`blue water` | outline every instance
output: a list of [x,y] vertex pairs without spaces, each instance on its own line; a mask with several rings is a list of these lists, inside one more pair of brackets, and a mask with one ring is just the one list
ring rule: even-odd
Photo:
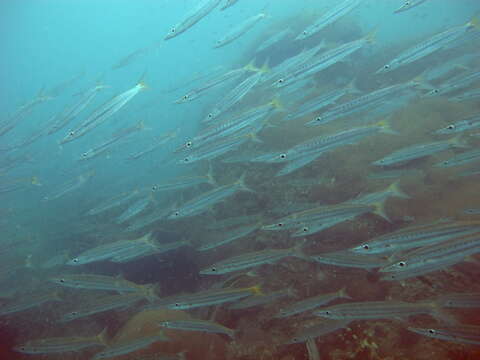
[[[58,288],[47,280],[57,274],[87,273],[119,275],[141,284],[159,283],[164,296],[207,289],[220,279],[199,275],[198,270],[215,261],[257,249],[293,247],[297,238],[289,238],[288,232],[259,232],[209,253],[197,252],[194,247],[215,237],[228,235],[229,228],[212,231],[205,226],[227,217],[260,214],[265,225],[277,219],[272,209],[284,206],[286,216],[296,204],[337,204],[361,194],[383,190],[390,182],[368,180],[368,175],[378,170],[370,163],[396,150],[417,143],[445,139],[432,137],[432,131],[480,111],[480,99],[455,104],[448,96],[428,99],[417,96],[379,118],[363,112],[365,123],[389,118],[401,137],[372,139],[333,152],[302,169],[280,178],[273,177],[280,168],[275,164],[247,162],[228,164],[221,161],[229,156],[287,149],[315,136],[345,130],[345,124],[308,128],[302,125],[312,118],[307,116],[290,123],[281,122],[286,112],[293,111],[305,101],[281,97],[277,89],[258,86],[218,121],[222,121],[278,97],[286,109],[272,115],[272,127],[264,127],[258,135],[260,142],[248,142],[226,155],[188,165],[178,165],[176,149],[207,127],[201,121],[242,78],[221,86],[186,104],[174,103],[185,93],[204,84],[210,73],[221,74],[248,64],[272,66],[325,40],[328,49],[375,32],[374,43],[348,57],[344,61],[312,77],[310,98],[353,81],[362,93],[410,80],[447,61],[471,54],[478,58],[469,64],[468,72],[480,71],[478,29],[472,30],[468,41],[435,52],[425,58],[381,76],[374,72],[407,48],[449,28],[467,23],[480,9],[479,0],[430,0],[408,11],[394,15],[402,0],[363,0],[358,7],[302,43],[293,41],[291,37],[256,55],[255,49],[265,40],[289,26],[296,35],[339,1],[289,0],[241,0],[221,12],[219,6],[182,34],[167,41],[163,37],[201,0],[5,0],[0,3],[0,108],[0,130],[41,94],[50,98],[37,104],[12,130],[0,135],[0,245],[0,263],[0,295],[10,293],[3,303],[10,304],[40,292],[59,290],[65,300],[60,305],[44,304],[32,309],[0,317],[4,346],[0,358],[30,358],[11,350],[15,344],[38,338],[92,335],[107,327],[112,337],[141,307],[62,324],[56,322],[64,310],[96,297],[98,293],[85,291],[77,298],[73,289]],[[460,178],[456,171],[433,171],[430,165],[465,149],[458,149],[423,162],[405,165],[421,172],[408,178],[393,177],[412,198],[392,201],[387,207],[392,223],[370,216],[355,218],[358,228],[341,225],[307,238],[313,253],[345,249],[333,245],[353,232],[352,239],[346,245],[408,225],[441,219],[478,220],[478,215],[462,211],[480,208],[478,176]],[[412,301],[423,292],[431,296],[450,291],[463,292],[480,291],[474,277],[479,275],[478,263],[462,264],[458,274],[439,275],[439,286],[434,275],[423,281],[409,279],[405,288],[411,296],[402,296],[402,284],[381,282],[366,270],[341,268],[339,274],[327,266],[288,259],[286,266],[268,265],[261,267],[254,283],[261,283],[267,291],[292,286],[304,297],[345,287],[355,301],[392,298]],[[125,205],[97,216],[86,216],[88,211],[106,200],[137,190],[151,194],[150,208],[135,219],[155,211],[173,209],[213,188],[204,184],[187,189],[164,192],[151,191],[152,186],[180,176],[205,175],[210,167],[219,186],[232,183],[243,174],[253,193],[238,193],[199,215],[178,220],[163,219],[133,234],[114,221],[129,206]],[[262,347],[266,359],[307,359],[305,345],[281,345],[301,325],[298,319],[288,324],[268,321],[279,305],[275,303],[243,313],[222,313],[215,319],[230,327],[242,327],[239,343],[224,345],[211,359],[257,359]],[[424,341],[431,348],[433,339],[416,337],[389,323],[379,330],[372,323],[352,325],[357,341],[347,334],[317,339],[323,359],[344,359],[427,358],[404,349]],[[194,246],[124,264],[100,262],[78,267],[64,265],[48,268],[41,266],[55,255],[67,253],[65,261],[88,249],[112,241],[137,238],[151,230],[159,242],[190,240]],[[141,82],[147,86],[103,123],[79,139],[60,145],[61,140],[104,103]],[[78,116],[56,133],[47,136],[49,122],[97,84],[107,85]],[[117,131],[133,126],[142,120],[145,127],[91,160],[79,161],[82,153],[111,139]],[[214,42],[249,17],[264,12],[267,17],[230,44],[214,50]],[[436,359],[473,359],[480,354],[477,348],[443,342]],[[176,130],[175,138],[139,159],[130,160],[128,156],[147,148],[159,137]],[[303,178],[316,178],[322,185],[299,188],[292,183]],[[54,199],[63,186],[85,180],[77,187]],[[478,326],[478,312],[472,311],[472,320],[460,313],[460,320]],[[206,354],[191,348],[186,359],[201,359]],[[462,138],[473,148],[479,145],[478,139],[462,133]],[[72,354],[72,359],[89,359],[95,351]],[[396,332],[386,340],[379,340],[382,331]],[[207,312],[190,312],[193,317],[207,319]],[[457,169],[464,171],[479,169],[478,163]],[[478,89],[478,80],[462,92]],[[41,132],[37,139],[27,144],[21,143]],[[460,282],[445,289],[447,279]],[[376,349],[365,344],[380,341]],[[43,358],[63,358],[54,354]],[[456,346],[449,354],[447,346]]]

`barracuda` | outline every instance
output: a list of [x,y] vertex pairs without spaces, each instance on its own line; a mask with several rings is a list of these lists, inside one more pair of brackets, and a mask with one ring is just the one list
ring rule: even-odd
[[92,360],[102,359],[115,357],[133,352],[151,345],[152,344],[159,341],[168,341],[169,339],[161,331],[159,334],[151,336],[146,336],[124,342],[111,344],[104,350],[98,353],[96,353]]
[[297,257],[305,259],[307,258],[303,253],[301,249],[303,244],[287,249],[270,249],[246,253],[222,260],[207,267],[203,268],[200,272],[200,274],[209,275],[220,275],[253,267],[265,264],[272,264],[281,260],[287,257]]
[[468,325],[457,325],[455,326],[435,326],[428,328],[407,327],[409,328],[407,329],[418,334],[429,337],[458,343],[480,345],[480,326]]
[[344,117],[363,111],[369,110],[376,106],[383,104],[386,101],[390,100],[395,97],[397,97],[405,92],[410,91],[419,85],[418,81],[415,80],[386,87],[379,89],[358,97],[354,99],[340,104],[321,114],[305,124],[307,126],[316,126],[328,123],[337,119]]
[[182,20],[171,28],[167,34],[164,39],[167,40],[177,36],[190,28],[211,12],[214,8],[218,6],[221,0],[204,0],[199,2],[197,6],[191,10],[188,14],[186,14]]
[[200,320],[192,320],[170,320],[159,322],[158,325],[170,329],[190,331],[195,331],[211,333],[218,333],[226,335],[230,337],[230,338],[234,338],[235,334],[235,330],[226,327],[220,324],[216,323],[212,321]]
[[70,131],[60,142],[60,144],[65,144],[81,137],[109,119],[113,115],[122,108],[140,92],[146,88],[146,86],[143,82],[139,82],[136,86],[114,97],[102,105],[93,112],[80,126],[75,129]]
[[22,353],[29,354],[40,354],[59,353],[77,351],[83,350],[83,349],[96,346],[106,346],[106,330],[104,330],[99,335],[91,337],[66,337],[48,338],[29,341],[25,344],[17,346],[15,350]]
[[202,194],[190,200],[172,212],[168,217],[168,219],[177,219],[197,215],[205,211],[214,205],[222,201],[240,191],[254,192],[246,186],[244,182],[244,175],[238,180],[231,184],[220,186],[208,192]]
[[281,308],[277,315],[274,317],[279,318],[283,318],[295,315],[304,312],[309,311],[326,304],[337,299],[341,298],[348,299],[352,298],[346,293],[346,289],[343,288],[335,292],[325,294],[321,294],[317,296],[309,297],[303,300],[294,303]]
[[434,167],[448,168],[449,167],[459,166],[473,162],[480,161],[480,150],[476,149],[477,150],[474,150],[462,153],[451,158],[435,164],[434,163]]
[[411,226],[403,229],[374,238],[351,249],[353,252],[365,254],[379,254],[390,253],[433,244],[450,240],[459,236],[472,234],[480,231],[480,222],[438,222],[427,224]]
[[190,294],[173,296],[161,299],[155,304],[146,308],[162,308],[183,310],[207,306],[217,305],[242,299],[252,295],[261,295],[262,293],[259,286],[252,286],[254,287],[240,288],[212,289]]
[[228,230],[221,238],[210,241],[201,245],[197,250],[202,251],[207,251],[232,242],[238,239],[245,237],[249,235],[259,228],[260,223],[256,223],[256,224],[244,226],[237,228]]
[[247,19],[243,22],[233,28],[229,31],[221,38],[215,42],[214,48],[222,47],[232,42],[253,28],[258,22],[266,17],[265,13],[261,13]]
[[457,138],[452,138],[452,139],[440,141],[421,144],[417,144],[395,151],[389,155],[372,163],[375,165],[380,166],[388,166],[392,165],[403,164],[409,161],[431,155],[454,147],[460,148],[464,148],[467,146]]
[[386,64],[376,72],[377,74],[389,72],[407,64],[409,64],[423,58],[428,55],[432,54],[432,53],[449,45],[460,38],[464,34],[473,29],[477,29],[479,26],[478,20],[475,18],[465,24],[451,28],[433,36],[417,44],[403,52],[389,63]]
[[434,303],[422,302],[413,303],[398,301],[368,301],[364,302],[353,302],[336,305],[320,309],[313,314],[330,319],[343,320],[341,319],[350,320],[388,319],[399,317],[407,317],[420,314],[437,315],[438,309]]
[[305,29],[297,36],[295,40],[302,40],[307,38],[315,34],[336,21],[347,14],[360,4],[362,0],[345,0],[337,5],[326,12],[318,19],[311,25]]
[[480,128],[480,114],[476,114],[466,118],[451,124],[434,132],[437,134],[447,134],[458,133],[471,130],[471,129],[475,129]]
[[61,321],[66,322],[81,318],[87,317],[98,313],[120,308],[124,309],[129,306],[144,299],[144,295],[137,293],[129,293],[131,294],[117,295],[110,295],[106,296],[96,299],[93,303],[84,304],[68,312],[63,315]]
[[274,85],[278,88],[283,87],[314,75],[319,72],[341,61],[346,57],[368,44],[373,43],[373,33],[363,38],[347,43],[325,52],[302,63],[296,67],[291,69],[291,72],[276,81]]
[[217,118],[224,112],[240,101],[255,85],[257,85],[264,72],[265,71],[261,70],[250,76],[244,80],[234,88],[225,95],[222,99],[213,109],[203,120],[203,122],[209,122]]

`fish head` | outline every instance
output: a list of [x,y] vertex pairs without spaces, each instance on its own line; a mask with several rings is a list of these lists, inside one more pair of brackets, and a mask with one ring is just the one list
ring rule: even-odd
[[409,262],[405,260],[399,260],[395,262],[380,269],[380,272],[392,272],[403,271],[408,270],[409,266]]
[[219,274],[217,266],[214,264],[213,264],[209,266],[204,268],[199,272],[200,274],[209,275],[214,275]]
[[74,266],[77,265],[81,265],[82,263],[79,258],[75,257],[76,258],[73,258],[67,262],[66,261],[66,265],[70,265]]
[[181,217],[182,213],[181,211],[177,209],[178,210],[171,211],[173,212],[169,215],[168,215],[167,219],[176,219],[180,217]]
[[392,13],[400,13],[406,11],[410,9],[414,3],[410,0],[406,0],[402,6],[401,6]]
[[455,133],[456,131],[456,125],[454,124],[450,124],[445,127],[436,131],[435,133],[438,134],[442,134],[440,135]]
[[313,119],[305,124],[305,126],[310,127],[317,126],[322,124],[326,121],[326,117],[321,116],[323,115],[318,115]]
[[79,161],[86,160],[90,158],[93,154],[93,151],[89,150],[87,151],[86,151],[80,154],[80,156],[76,159]]
[[178,104],[185,103],[191,101],[195,99],[199,96],[196,92],[192,91],[192,92],[186,94],[179,98],[179,99],[174,102]]
[[433,167],[440,168],[442,168],[449,167],[451,162],[449,161],[451,160],[446,160],[442,161],[433,165]]
[[395,69],[396,68],[393,63],[388,63],[384,65],[379,69],[374,73],[376,74],[381,74],[389,72]]
[[382,166],[388,165],[388,160],[387,158],[383,158],[378,160],[372,163],[373,165]]
[[60,285],[68,284],[71,285],[71,283],[66,279],[62,277],[52,277],[54,278],[50,278],[49,281]]
[[278,81],[277,79],[273,85],[278,88],[282,87],[288,84],[288,83],[285,78],[279,78]]
[[310,37],[311,31],[309,29],[305,29],[300,33],[298,34],[294,40],[296,40],[297,41],[306,39],[309,35]]
[[278,222],[268,225],[265,225],[260,228],[263,230],[283,230],[283,228],[285,228],[286,223],[282,221],[278,221]]
[[218,48],[222,46],[223,46],[224,43],[223,40],[220,39],[216,41],[214,45],[214,48]]
[[334,311],[331,310],[327,308],[328,309],[322,309],[315,311],[315,315],[326,318],[335,319],[337,318]]
[[168,32],[166,36],[165,35],[164,40],[167,40],[172,38],[176,36],[177,35],[177,31],[176,26],[173,26]]
[[68,142],[74,139],[76,135],[76,131],[72,130],[70,130],[60,142],[60,144],[63,144]]
[[434,97],[440,94],[440,89],[438,88],[434,88],[432,89],[423,95],[421,96],[424,98]]

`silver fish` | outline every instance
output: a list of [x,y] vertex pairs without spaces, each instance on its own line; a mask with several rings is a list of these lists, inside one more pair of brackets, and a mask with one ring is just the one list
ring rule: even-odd
[[313,24],[309,26],[305,29],[297,36],[295,40],[302,40],[310,37],[347,14],[360,4],[361,0],[344,0],[326,12],[317,20]]
[[190,28],[206,16],[216,7],[217,7],[221,0],[203,0],[198,3],[198,5],[194,8],[178,23],[171,28],[168,32],[164,39],[167,40],[179,35],[184,32]]
[[215,42],[214,48],[222,47],[232,42],[253,28],[258,22],[266,17],[265,13],[261,13],[247,19],[243,22],[233,28],[229,31],[221,38]]

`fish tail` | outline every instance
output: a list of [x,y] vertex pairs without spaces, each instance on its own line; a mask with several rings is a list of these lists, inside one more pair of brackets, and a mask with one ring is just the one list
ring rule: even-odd
[[255,191],[249,188],[245,183],[245,179],[246,173],[243,173],[240,178],[240,179],[236,181],[236,183],[239,187],[241,190],[251,192],[255,192]]
[[472,27],[477,30],[480,30],[480,19],[479,15],[476,15],[469,21],[468,26],[471,27]]
[[253,295],[264,295],[260,284],[247,288],[247,290],[251,291]]
[[42,184],[37,176],[33,176],[31,179],[31,184],[34,185],[38,186],[42,186]]
[[378,31],[378,27],[376,28],[367,34],[364,38],[366,42],[370,44],[374,44],[376,41],[376,35]]
[[392,129],[390,122],[387,118],[386,120],[379,121],[376,125],[381,127],[381,132],[383,133],[395,135],[399,135],[400,134],[396,131]]
[[106,345],[108,344],[107,333],[107,328],[104,328],[96,337],[102,344]]
[[227,331],[227,335],[232,339],[234,339],[237,333],[237,330],[233,329],[229,329],[231,330]]
[[440,321],[450,325],[458,325],[458,322],[455,316],[439,306],[435,301],[432,305],[433,309],[431,313],[431,316]]
[[346,293],[346,288],[345,286],[341,288],[338,292],[338,297],[348,299],[352,299],[350,295],[348,295],[347,291]]
[[371,205],[375,206],[373,207],[375,208],[373,212],[383,218],[389,222],[392,222],[386,213],[385,208],[385,200],[375,203]]
[[207,175],[207,182],[212,185],[215,186],[217,186],[217,184],[213,176],[213,169],[211,165],[211,162],[209,162],[208,167],[208,171],[206,177]]
[[457,135],[459,136],[455,136],[455,137],[448,140],[453,147],[460,148],[470,148],[466,141],[461,138],[461,135]]
[[387,190],[393,194],[391,196],[408,199],[411,197],[405,193],[400,189],[399,184],[399,182],[401,181],[397,180],[389,186]]
[[349,94],[361,94],[362,92],[357,88],[355,79],[352,79],[352,80],[346,87],[348,91]]
[[276,97],[270,101],[269,104],[274,107],[274,108],[278,110],[283,111],[285,108],[280,99]]
[[258,72],[260,69],[256,66],[255,65],[255,59],[253,59],[243,67],[245,70],[253,72]]

